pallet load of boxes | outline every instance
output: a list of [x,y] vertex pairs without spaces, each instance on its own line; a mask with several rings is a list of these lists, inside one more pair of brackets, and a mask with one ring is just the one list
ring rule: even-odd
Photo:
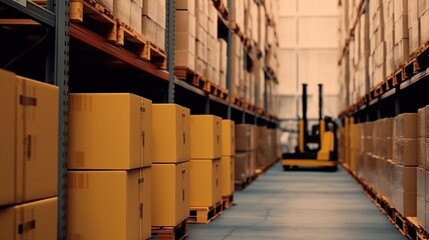
[[[236,186],[245,187],[279,159],[278,130],[264,121],[257,126],[257,119],[239,122],[210,114],[194,114],[195,109],[172,103],[159,103],[129,91],[119,92],[72,86],[74,91],[61,93],[56,86],[25,78],[0,69],[0,112],[10,117],[0,118],[0,152],[7,161],[0,161],[0,239],[15,239],[18,233],[21,238],[57,239],[59,197],[65,208],[61,222],[66,224],[66,239],[148,239],[152,237],[175,239],[184,239],[188,234],[188,223],[209,223],[233,205]],[[224,92],[229,94],[234,104],[263,118],[274,115],[277,110],[274,103],[275,85],[274,80],[265,82],[264,67],[277,70],[278,66],[273,24],[270,31],[265,31],[267,17],[275,9],[274,4],[263,5],[250,0],[233,2],[229,5],[224,1],[189,1],[177,0],[175,6],[175,30],[174,63],[176,70],[184,67]],[[166,31],[166,0],[70,0],[70,25],[89,32],[92,31],[118,53],[131,52],[136,65],[152,64],[158,69],[165,69],[167,56],[165,47]],[[219,34],[219,21],[235,26],[230,44]],[[67,144],[59,146],[59,114],[67,115],[64,123],[67,132],[64,137]],[[255,63],[253,68],[244,67],[245,50],[252,44]],[[59,165],[58,150],[61,146],[66,152],[64,167]],[[67,182],[62,195],[58,197],[58,177]],[[65,112],[59,112],[60,93],[66,96]],[[227,71],[231,72],[231,87],[227,83]],[[59,168],[66,171],[65,176],[58,176]],[[272,100],[264,107],[264,96]],[[229,60],[227,50],[230,46],[233,53]],[[242,33],[238,26],[244,26]],[[264,57],[266,42],[268,48]],[[232,67],[228,70],[228,60]],[[45,1],[36,1],[43,5]]]
[[[343,163],[377,200],[382,209],[398,225],[401,220],[404,225],[411,224],[414,229],[421,229],[421,233],[429,231],[429,208],[427,194],[428,179],[427,170],[427,136],[428,108],[421,103],[415,104],[412,111],[401,107],[400,101],[383,103],[389,101],[383,99],[382,95],[395,88],[420,71],[419,60],[427,47],[429,39],[428,23],[429,17],[429,5],[428,1],[396,0],[377,0],[375,1],[340,1],[340,14],[339,41],[342,54],[339,60],[339,76],[342,96],[339,101],[347,111],[343,116],[343,127],[340,131],[340,157]],[[377,99],[380,105],[373,108],[369,106]],[[393,95],[400,95],[404,99],[411,96],[403,96],[395,90]],[[422,236],[418,231],[414,236]],[[378,108],[376,113],[370,110]]]

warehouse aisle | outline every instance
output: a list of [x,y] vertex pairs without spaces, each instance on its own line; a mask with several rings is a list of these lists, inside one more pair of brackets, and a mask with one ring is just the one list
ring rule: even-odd
[[189,225],[189,239],[286,239],[290,240],[301,239],[372,239],[376,240],[385,239],[405,239],[367,197],[359,185],[341,167],[337,173],[319,172],[283,172],[281,164],[277,164],[243,191],[235,193],[235,206],[223,212],[221,216],[207,225]]

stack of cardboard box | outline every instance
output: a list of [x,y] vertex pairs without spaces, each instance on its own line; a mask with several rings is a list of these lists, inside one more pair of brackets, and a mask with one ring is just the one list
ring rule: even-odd
[[148,38],[146,39],[162,49],[165,49],[165,40],[166,18],[166,2],[163,0],[152,0],[148,1],[143,1],[142,15],[141,19],[142,33]]
[[223,119],[222,122],[222,156],[220,165],[221,177],[220,175],[221,190],[221,194],[223,199],[228,198],[233,195],[234,191],[234,180],[235,150],[235,125],[234,121]]
[[236,155],[235,164],[235,182],[240,185],[247,182],[254,176],[256,168],[256,161],[255,152],[257,139],[256,136],[256,132],[257,130],[255,125],[247,124],[236,124],[235,129],[235,135],[236,139],[235,146]]
[[152,180],[152,227],[175,227],[187,220],[189,214],[190,192],[190,129],[190,110],[181,106],[174,104],[153,104],[153,120],[152,124],[153,130],[153,151]]
[[191,115],[191,140],[190,183],[190,209],[200,207],[213,207],[221,203],[221,184],[220,180],[221,174],[221,166],[222,130],[222,119],[213,115]]
[[185,67],[191,70],[191,71],[195,71],[195,65],[196,57],[195,59],[196,49],[196,25],[195,8],[195,4],[191,1],[176,1],[175,24],[175,38],[176,42],[174,52],[175,50],[175,65]]
[[68,208],[68,238],[109,239],[118,239],[135,238],[146,239],[151,237],[151,191],[152,139],[152,105],[151,101],[129,93],[99,93],[95,94],[78,93],[69,95],[69,121],[68,192],[67,196]]
[[19,76],[0,69],[0,112],[2,116],[0,120],[0,150],[1,154],[0,169],[0,239],[57,239],[57,213],[58,153],[58,114],[59,108],[58,87]]

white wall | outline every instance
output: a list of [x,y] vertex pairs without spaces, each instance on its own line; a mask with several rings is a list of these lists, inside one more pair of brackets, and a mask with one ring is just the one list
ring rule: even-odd
[[334,116],[338,115],[337,102],[339,87],[336,80],[337,76],[338,40],[337,42],[338,18],[338,10],[337,8],[338,0],[279,0],[279,19],[277,27],[278,31],[280,44],[279,57],[280,62],[279,79],[279,93],[282,104],[282,108],[279,114],[279,118],[293,118],[298,115],[301,116],[301,101],[302,83],[308,83],[308,110],[307,115],[311,118],[316,118],[318,115],[318,95],[317,84],[322,83],[324,87],[324,114]]

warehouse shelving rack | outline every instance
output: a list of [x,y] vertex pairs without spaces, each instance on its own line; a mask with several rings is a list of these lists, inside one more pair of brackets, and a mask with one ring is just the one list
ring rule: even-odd
[[[68,24],[68,0],[56,1],[55,6],[53,0],[46,0],[46,7],[42,7],[30,1],[22,0],[0,0],[0,6],[2,26],[6,26],[7,30],[4,28],[0,30],[1,34],[7,34],[7,41],[4,37],[1,41],[6,41],[2,47],[7,49],[2,51],[0,58],[1,63],[4,68],[14,71],[20,74],[43,80],[48,83],[57,85],[59,88],[59,120],[58,183],[58,239],[65,239],[66,188],[67,127],[68,97],[69,49]],[[35,56],[33,52],[38,52],[43,63],[39,66],[37,62],[31,65],[26,57],[29,55]],[[10,44],[17,40],[24,44],[20,47],[28,47],[23,52],[22,49],[9,49],[14,46]],[[24,39],[32,37],[37,39],[35,41]],[[40,70],[35,70],[38,66]],[[17,30],[18,34],[14,35]],[[32,21],[25,20],[32,19]]]
[[[410,58],[388,76],[379,84],[370,88],[369,91],[356,102],[350,105],[339,114],[340,118],[353,117],[356,123],[371,121],[387,117],[393,117],[402,113],[415,112],[420,108],[429,104],[429,100],[425,91],[429,86],[429,42],[424,44],[414,52],[410,54]],[[358,6],[358,10],[357,18],[353,23],[350,34],[346,39],[342,53],[337,65],[341,65],[343,59],[347,54],[350,42],[354,36],[354,32],[361,14],[365,12],[368,6],[368,0],[361,0]]]
[[[278,120],[275,116],[267,115],[262,109],[248,108],[243,104],[239,105],[232,102],[232,98],[230,92],[225,100],[211,93],[177,78],[174,74],[174,40],[175,1],[166,0],[167,12],[166,47],[167,59],[166,70],[160,69],[155,63],[142,60],[135,54],[126,49],[111,43],[92,29],[76,22],[70,22],[69,15],[70,0],[59,1],[47,0],[44,6],[28,0],[0,0],[0,33],[8,37],[2,39],[0,62],[3,68],[34,79],[42,79],[46,82],[57,85],[60,93],[59,132],[59,142],[58,227],[58,239],[66,239],[66,198],[67,180],[66,176],[67,146],[68,92],[130,92],[150,99],[154,102],[163,103],[167,102],[180,104],[191,109],[191,114],[214,114],[224,118],[231,119],[239,123],[251,123],[275,129],[278,125]],[[224,19],[229,14],[218,7],[219,36],[224,37],[230,43],[232,34],[237,34],[242,37],[247,61],[262,58],[263,52],[254,45],[254,41],[247,38],[241,33],[239,27],[231,21]],[[229,90],[231,85],[231,74],[229,69],[227,75]],[[262,0],[254,4],[264,4]],[[268,75],[267,79],[273,79],[272,75]],[[221,1],[213,0],[215,5]],[[232,4],[232,0],[228,0],[228,4]],[[228,50],[228,57],[232,52]]]

